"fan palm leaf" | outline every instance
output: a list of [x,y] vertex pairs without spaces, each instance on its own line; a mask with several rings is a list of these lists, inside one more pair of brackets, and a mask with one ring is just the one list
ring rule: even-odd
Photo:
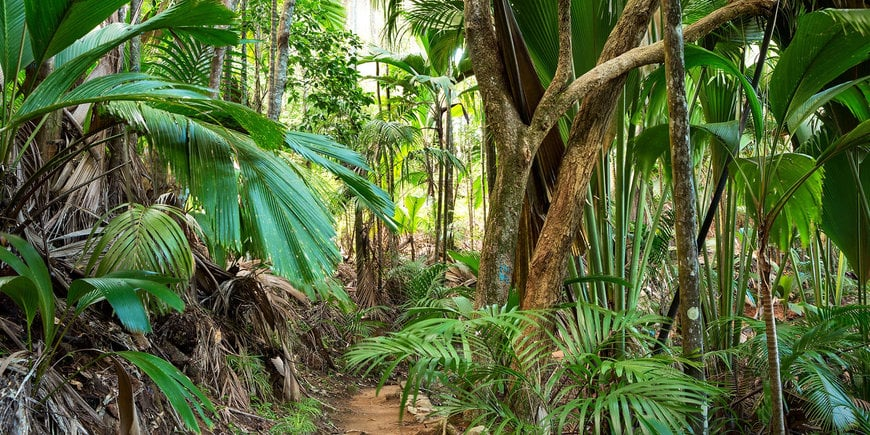
[[98,277],[117,270],[148,270],[177,278],[186,283],[193,275],[194,263],[193,254],[185,233],[175,220],[185,220],[185,215],[174,207],[158,204],[146,207],[140,204],[121,205],[116,210],[128,208],[113,218],[96,235],[96,228],[84,250],[91,253],[84,270]]

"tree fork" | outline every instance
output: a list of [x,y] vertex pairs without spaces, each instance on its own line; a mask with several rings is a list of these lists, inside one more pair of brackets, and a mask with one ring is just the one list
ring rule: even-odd
[[[624,73],[593,90],[585,97],[579,111],[574,117],[568,142],[568,149],[560,167],[556,191],[531,261],[528,279],[521,306],[525,309],[546,308],[555,304],[558,300],[567,268],[567,256],[582,220],[584,195],[583,191],[587,188],[596,159],[590,157],[607,147],[613,117],[626,77]],[[599,66],[625,53],[640,44],[658,1],[654,0],[632,0],[625,6],[624,10],[606,43],[599,60]],[[562,30],[560,24],[560,34],[569,33]]]
[[[560,18],[560,60],[553,80],[544,95],[530,123],[523,123],[511,99],[506,77],[505,65],[492,47],[497,47],[489,0],[467,0],[464,4],[467,41],[484,106],[487,124],[495,139],[499,169],[495,182],[491,189],[490,213],[487,217],[476,302],[480,305],[505,302],[511,282],[499,278],[513,273],[517,240],[516,232],[523,196],[513,185],[518,184],[525,188],[532,160],[545,136],[563,114],[577,101],[596,89],[619,77],[634,68],[663,61],[663,46],[661,42],[629,50],[602,63],[571,82],[570,65],[570,48],[561,42],[570,38],[569,30],[563,30],[563,22]],[[693,41],[707,34],[722,24],[740,16],[763,14],[774,4],[773,0],[740,0],[718,9],[687,28],[684,35],[686,41]],[[583,155],[590,158],[600,151],[602,145],[592,144],[584,147]],[[553,228],[552,232],[575,232],[577,228]],[[637,13],[628,6],[620,20]],[[560,0],[560,8],[563,2],[570,4],[567,0]],[[558,270],[564,271],[564,261]]]

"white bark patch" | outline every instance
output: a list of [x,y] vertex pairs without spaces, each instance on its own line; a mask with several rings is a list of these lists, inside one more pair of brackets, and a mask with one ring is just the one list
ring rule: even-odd
[[692,307],[687,310],[687,316],[690,320],[694,321],[699,319],[700,313],[699,309],[696,307]]

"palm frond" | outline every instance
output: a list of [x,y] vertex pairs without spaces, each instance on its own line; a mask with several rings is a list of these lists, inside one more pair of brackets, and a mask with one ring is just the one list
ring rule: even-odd
[[208,86],[208,80],[213,52],[209,48],[192,37],[166,33],[164,38],[151,46],[151,54],[143,65],[145,71],[158,77],[178,82],[201,86]]
[[194,263],[193,254],[184,232],[176,221],[185,219],[185,215],[174,207],[158,204],[147,207],[139,204],[120,205],[116,210],[128,208],[111,219],[97,234],[96,227],[84,249],[84,253],[91,253],[85,268],[89,275],[101,276],[114,271],[123,270],[148,270],[177,278],[185,283],[193,276]]
[[422,35],[429,31],[451,31],[461,33],[464,27],[463,2],[460,0],[452,0],[448,1],[438,0],[412,0],[405,11],[404,17],[410,27],[411,31],[416,35]]

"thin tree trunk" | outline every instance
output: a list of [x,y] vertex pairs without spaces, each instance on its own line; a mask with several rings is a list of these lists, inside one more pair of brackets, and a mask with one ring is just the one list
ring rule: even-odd
[[[45,120],[42,126],[37,133],[35,139],[38,148],[43,162],[48,162],[57,153],[62,142],[62,124],[63,114],[62,110],[57,110],[45,115]],[[35,69],[33,73],[35,77],[32,82],[34,88],[49,76],[54,69],[54,60],[50,59]],[[28,70],[27,74],[30,75],[31,71]]]
[[[685,365],[685,372],[698,380],[705,381],[705,372],[703,366],[704,338],[703,319],[701,313],[700,281],[697,248],[695,237],[697,220],[695,206],[696,194],[693,163],[689,133],[689,119],[685,80],[684,44],[682,30],[682,8],[679,0],[663,0],[665,20],[664,43],[671,158],[673,173],[673,186],[675,229],[679,286],[681,290],[681,321],[683,336],[683,352],[685,357],[699,364],[701,368],[690,365]],[[697,434],[708,434],[707,408],[705,403],[697,414],[697,419],[693,424],[693,432]]]
[[296,4],[296,0],[285,0],[280,22],[276,34],[276,39],[272,41],[276,51],[276,59],[274,63],[274,69],[270,70],[272,78],[269,93],[269,98],[268,115],[271,120],[278,120],[283,106],[283,95],[287,80],[287,67],[289,59],[289,45],[290,29]]
[[[241,56],[241,81],[240,92],[241,96],[240,103],[246,106],[248,105],[248,45],[245,43],[240,44]],[[241,0],[239,13],[240,15],[241,26],[240,33],[241,38],[246,40],[248,38],[247,17],[247,0]]]
[[783,399],[779,353],[770,276],[771,270],[768,226],[764,225],[759,231],[758,248],[758,264],[760,280],[759,293],[762,306],[762,314],[765,325],[767,353],[769,367],[770,393],[772,412],[769,430],[771,434],[782,435],[786,434],[783,404]]
[[[443,230],[442,261],[447,262],[447,251],[453,249],[453,232],[451,230],[454,218],[454,213],[455,199],[453,169],[452,160],[445,154],[445,165],[443,211]],[[444,126],[445,136],[445,150],[448,155],[454,153],[454,140],[453,123],[451,111],[450,95],[445,95],[447,102],[445,114],[446,121]]]
[[[441,248],[443,241],[442,237],[443,211],[444,200],[443,196],[444,192],[444,160],[442,154],[441,158],[436,159],[438,171],[437,175],[436,186],[435,206],[434,209],[435,214],[434,219],[435,223],[434,234],[434,261],[440,261]],[[436,132],[438,139],[438,149],[443,152],[444,150],[444,142],[442,114],[440,108],[436,108],[437,115],[435,119],[436,123]]]
[[[223,74],[223,67],[227,49],[225,46],[214,48],[214,54],[211,60],[209,80],[209,87],[212,91],[212,97],[217,98],[220,94],[221,78]],[[223,5],[227,8],[234,11],[238,0],[225,0]],[[222,26],[220,27],[224,28],[227,26]]]
[[[137,36],[132,38],[130,42],[129,67],[131,72],[141,72],[141,36]],[[131,0],[130,5],[130,17],[128,23],[131,24],[139,24],[141,16],[141,11],[143,0]]]
[[276,69],[278,43],[278,29],[280,18],[277,0],[271,0],[270,17],[271,19],[269,31],[269,50],[267,78],[266,88],[268,93],[272,88]]

